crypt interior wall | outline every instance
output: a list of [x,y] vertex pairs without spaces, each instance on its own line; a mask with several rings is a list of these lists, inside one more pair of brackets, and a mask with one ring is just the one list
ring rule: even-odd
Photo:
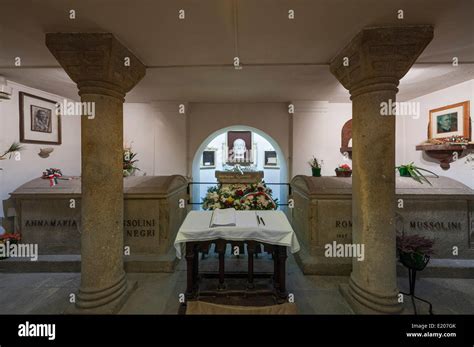
[[470,106],[471,126],[474,130],[474,80],[470,80],[417,98],[409,101],[419,102],[420,106],[421,114],[419,119],[414,119],[410,117],[403,117],[396,123],[400,125],[397,129],[397,144],[403,144],[398,149],[397,145],[397,153],[403,163],[414,161],[416,164],[434,172],[440,175],[449,177],[457,180],[474,189],[474,167],[467,164],[464,157],[450,164],[450,170],[443,170],[438,164],[428,157],[424,157],[420,151],[415,151],[415,146],[427,138],[427,123],[430,109],[434,109],[448,105],[470,100]]
[[[345,161],[339,151],[341,127],[351,117],[352,107],[350,103],[326,103],[321,107],[299,107],[299,103],[295,101],[295,113],[290,117],[287,103],[189,103],[185,115],[178,112],[179,102],[153,102],[149,103],[124,103],[124,145],[131,145],[137,154],[139,174],[156,175],[183,174],[191,175],[193,157],[202,142],[211,134],[217,130],[238,124],[261,129],[276,141],[284,154],[288,167],[289,178],[299,174],[311,174],[307,162],[313,154],[324,161],[322,175],[334,175],[334,168]],[[424,159],[421,152],[415,151],[415,146],[426,139],[426,132],[429,110],[442,106],[467,100],[471,100],[471,119],[474,114],[474,79],[412,100],[420,102],[421,111],[419,120],[408,117],[398,117],[396,131],[396,163],[400,164],[412,161],[439,174],[456,179],[474,189],[473,170],[463,159],[451,164],[451,168],[445,172],[436,164]],[[40,175],[48,167],[60,167],[65,175],[80,175],[80,119],[76,116],[63,116],[62,121],[62,142],[61,146],[25,144],[26,150],[21,153],[21,161],[7,160],[0,161],[0,199],[8,199],[8,194],[22,184]],[[22,91],[56,101],[63,101],[63,97],[8,81],[13,88],[12,100],[0,102],[0,151],[5,150],[14,141],[19,141],[19,115],[18,92]],[[48,159],[38,157],[39,148],[54,147],[54,151]],[[0,208],[0,218],[4,209]]]
[[[81,168],[80,140],[81,136],[80,127],[80,117],[61,117],[62,129],[62,144],[58,146],[46,144],[24,144],[25,150],[20,153],[20,160],[16,161],[13,159],[0,161],[0,180],[0,202],[9,197],[9,193],[21,185],[35,178],[39,177],[46,168],[57,167],[62,169],[65,174],[72,175],[79,175]],[[12,142],[19,142],[20,138],[19,125],[19,91],[21,91],[53,101],[58,102],[62,102],[64,97],[52,94],[9,81],[8,84],[13,88],[11,100],[0,102],[0,153],[8,149]],[[43,159],[38,156],[40,148],[53,147],[54,149],[49,158]],[[3,216],[3,206],[0,205],[0,218]]]

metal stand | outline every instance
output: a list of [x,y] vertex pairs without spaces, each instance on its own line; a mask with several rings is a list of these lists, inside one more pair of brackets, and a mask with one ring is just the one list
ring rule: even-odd
[[417,272],[416,270],[412,270],[411,268],[408,268],[409,288],[410,292],[409,293],[399,292],[405,295],[411,296],[411,300],[414,308],[415,315],[417,315],[417,311],[415,301],[415,299],[417,299],[428,304],[429,304],[429,314],[433,316],[432,308],[432,304],[428,301],[421,298],[415,295],[416,276]]

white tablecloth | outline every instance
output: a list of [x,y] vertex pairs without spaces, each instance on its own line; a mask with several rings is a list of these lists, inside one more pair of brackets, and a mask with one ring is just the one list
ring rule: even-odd
[[[236,211],[236,226],[210,227],[210,220],[212,215],[212,211],[191,211],[186,217],[178,232],[177,236],[174,243],[177,257],[181,260],[182,252],[182,244],[187,242],[198,241],[207,241],[221,238],[227,240],[235,241],[252,240],[265,243],[289,247],[291,253],[295,253],[299,251],[300,247],[295,234],[283,211]],[[256,213],[264,219],[265,225],[257,223]]]

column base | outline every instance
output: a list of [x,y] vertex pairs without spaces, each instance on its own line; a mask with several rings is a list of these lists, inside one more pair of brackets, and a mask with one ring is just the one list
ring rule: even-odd
[[398,303],[398,296],[382,297],[366,291],[359,287],[350,279],[350,284],[340,284],[339,289],[342,295],[349,305],[355,314],[400,314],[403,310],[402,304]]
[[65,310],[64,314],[77,314],[75,315],[84,314],[117,314],[138,286],[138,282],[136,281],[125,280],[124,284],[124,288],[120,290],[120,294],[114,296],[111,300],[107,301],[110,295],[95,301],[85,301],[80,299],[80,294],[77,296],[78,300],[75,305],[71,305],[68,309]]

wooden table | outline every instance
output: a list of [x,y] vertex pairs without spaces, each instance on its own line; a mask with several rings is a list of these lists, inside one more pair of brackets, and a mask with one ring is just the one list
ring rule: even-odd
[[[259,211],[235,211],[235,225],[229,225],[211,226],[213,211],[190,211],[179,229],[174,243],[176,254],[179,259],[184,255],[187,263],[187,284],[186,295],[188,299],[209,295],[275,295],[278,302],[282,302],[287,296],[286,285],[286,268],[287,248],[293,253],[299,252],[300,247],[297,238],[284,212],[275,210]],[[199,279],[205,277],[212,277],[216,274],[203,273],[199,274],[199,252],[206,252],[212,243],[216,245],[215,250],[219,255],[218,285],[216,290],[199,290]],[[273,255],[273,273],[268,273],[264,275],[273,278],[273,284],[271,288],[265,289],[254,285],[254,277],[263,277],[261,273],[254,273],[254,257],[263,244],[265,251]],[[225,271],[225,251],[228,243],[240,248],[246,244],[248,255],[248,271],[243,273],[233,273]],[[243,290],[226,289],[225,277],[244,277],[247,282],[247,287]]]
[[[207,250],[212,242],[216,245],[216,250],[219,255],[219,281],[218,290],[225,290],[225,252],[227,244],[233,241],[221,239],[208,241],[196,241],[186,242],[186,247],[185,256],[187,264],[187,280],[186,299],[193,299],[197,297],[199,293],[199,253]],[[274,292],[279,299],[286,299],[287,295],[286,286],[286,265],[287,253],[286,246],[273,245],[250,240],[243,242],[247,244],[248,260],[247,289],[251,290],[254,289],[254,257],[257,245],[263,244],[265,251],[272,254],[274,263],[273,280],[273,286]]]

